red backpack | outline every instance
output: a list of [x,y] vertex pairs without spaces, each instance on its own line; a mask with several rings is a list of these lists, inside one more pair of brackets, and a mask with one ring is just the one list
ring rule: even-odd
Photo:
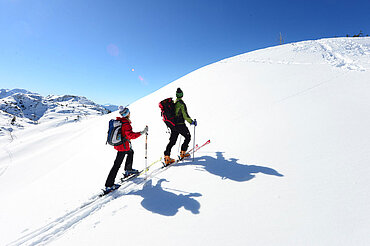
[[161,113],[163,120],[167,126],[167,127],[171,128],[175,126],[175,105],[172,99],[173,98],[169,98],[162,100],[159,104],[159,108],[161,109]]

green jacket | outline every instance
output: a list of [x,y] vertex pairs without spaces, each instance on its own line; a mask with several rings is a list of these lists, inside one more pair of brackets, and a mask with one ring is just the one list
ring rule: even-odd
[[175,102],[175,110],[176,120],[176,124],[185,124],[185,119],[190,125],[193,121],[189,115],[187,111],[187,108],[185,104],[181,98],[177,98]]

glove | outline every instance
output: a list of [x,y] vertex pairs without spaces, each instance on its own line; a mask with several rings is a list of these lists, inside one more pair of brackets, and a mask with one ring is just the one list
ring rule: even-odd
[[139,132],[141,133],[141,135],[147,134],[148,130],[148,126],[146,126],[143,131]]
[[197,126],[197,122],[196,119],[192,121],[191,125]]

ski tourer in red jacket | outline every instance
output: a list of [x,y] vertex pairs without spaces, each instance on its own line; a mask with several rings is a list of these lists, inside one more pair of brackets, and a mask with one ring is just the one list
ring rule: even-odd
[[146,126],[144,130],[140,132],[133,132],[131,125],[130,116],[130,110],[126,107],[119,106],[119,112],[122,117],[117,117],[116,119],[122,122],[121,136],[127,140],[123,144],[114,147],[117,151],[117,155],[114,164],[109,173],[105,184],[106,188],[104,192],[106,194],[119,187],[120,186],[114,183],[118,172],[125,157],[126,156],[125,168],[125,172],[124,176],[127,177],[133,174],[139,173],[138,170],[132,168],[134,152],[131,146],[130,140],[138,138],[142,135],[147,134],[148,126]]
[[129,151],[131,148],[131,144],[130,140],[133,139],[135,139],[141,136],[142,135],[141,132],[133,132],[131,125],[131,120],[130,122],[129,118],[123,117],[117,117],[116,120],[118,120],[122,122],[122,138],[126,138],[128,140],[123,143],[123,144],[118,146],[114,146],[114,148],[118,151],[122,152],[125,151]]

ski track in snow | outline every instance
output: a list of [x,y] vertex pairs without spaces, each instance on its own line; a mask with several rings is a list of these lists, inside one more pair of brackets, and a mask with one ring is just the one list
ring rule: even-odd
[[[323,58],[330,64],[334,66],[339,68],[343,68],[349,70],[365,71],[365,69],[361,66],[356,64],[355,61],[350,58],[343,52],[342,53],[338,52],[330,41],[325,41],[327,42],[318,42],[318,43],[321,47],[323,51]],[[365,53],[360,44],[356,44],[350,41],[347,41],[349,42],[345,45],[346,49],[346,50],[350,50],[355,54],[352,54],[356,56],[360,55],[364,55]]]
[[[0,176],[2,176],[6,171],[10,165],[11,164],[3,164],[1,165],[0,166]],[[7,152],[9,156],[10,161],[12,161],[13,157],[11,152],[4,148],[5,152]]]
[[[365,71],[366,69],[360,65],[358,65],[356,61],[349,57],[358,57],[365,56],[369,54],[369,49],[361,44],[354,42],[349,39],[345,40],[325,40],[311,41],[306,41],[298,44],[294,51],[298,52],[321,53],[323,58],[325,62],[335,67],[340,68],[347,70],[361,71]],[[339,41],[340,45],[337,45]]]
[[[77,208],[70,211],[64,215],[58,218],[44,226],[38,229],[23,236],[15,241],[11,242],[8,246],[25,245],[29,246],[38,245],[44,245],[58,238],[74,227],[80,222],[91,215],[98,211],[110,202],[130,192],[142,184],[146,180],[142,179],[143,180],[136,180],[139,182],[130,182],[126,184],[121,187],[116,191],[110,194],[103,197],[99,197],[99,194],[94,195],[86,202]],[[134,186],[131,188],[129,187]]]
[[343,76],[348,73],[346,72],[342,73],[344,74],[339,74],[339,75],[333,78],[328,79],[320,82],[312,86],[297,92],[293,94],[279,100],[274,103],[280,103],[295,97],[301,95],[302,95],[319,87],[325,84],[329,83],[333,81],[336,81],[337,77],[338,78]]
[[6,171],[8,167],[9,166],[3,166],[5,167],[0,167],[0,176],[2,176]]
[[[2,176],[6,171],[10,165],[10,164],[13,160],[13,155],[11,151],[6,147],[8,146],[5,146],[2,148],[4,152],[8,155],[10,163],[6,164],[0,164],[0,176]],[[12,135],[11,136],[10,140],[9,138],[9,143],[13,142],[16,137]]]
[[86,202],[62,216],[42,227],[21,237],[15,241],[11,242],[6,246],[18,246],[22,245],[27,246],[43,245],[47,244],[63,235],[68,231],[73,228],[79,223],[102,208],[109,203],[114,200],[132,192],[138,189],[147,182],[168,169],[169,167],[165,168],[157,168],[147,175],[146,179],[138,177],[138,178],[128,182],[115,191],[103,197],[99,197],[100,193],[93,196]]

